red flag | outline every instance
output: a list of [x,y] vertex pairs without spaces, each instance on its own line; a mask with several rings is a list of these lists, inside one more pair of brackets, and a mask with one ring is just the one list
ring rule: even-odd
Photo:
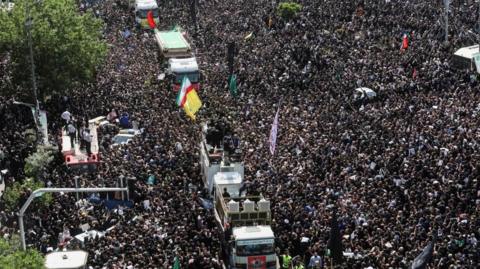
[[401,50],[406,50],[408,47],[408,38],[406,34],[404,34],[402,43]]
[[417,72],[416,68],[413,68],[412,78],[415,79],[417,78]]
[[156,27],[156,24],[153,17],[153,13],[152,11],[148,11],[147,16],[147,18],[150,28],[153,29]]

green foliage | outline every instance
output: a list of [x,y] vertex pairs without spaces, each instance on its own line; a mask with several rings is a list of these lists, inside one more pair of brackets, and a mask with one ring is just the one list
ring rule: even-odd
[[[17,206],[21,206],[19,203],[22,197],[26,199],[30,192],[45,186],[43,182],[39,181],[36,181],[32,179],[24,179],[23,183],[19,182],[15,182],[14,184],[7,186],[2,197],[6,207],[11,210],[16,210]],[[44,193],[41,197],[36,199],[35,201],[40,203],[41,205],[46,206],[52,202],[53,198],[51,193]]]
[[0,268],[5,269],[13,269],[20,268],[33,269],[44,268],[44,259],[42,255],[37,251],[32,249],[25,251],[20,250],[20,242],[18,238],[20,237],[16,236],[11,239],[7,240],[0,238]]
[[26,129],[23,134],[24,138],[25,136],[25,141],[30,144],[31,144],[35,143],[36,139],[36,130],[34,129]]
[[101,33],[104,23],[90,12],[79,14],[74,0],[45,0],[39,1],[23,0],[15,2],[15,8],[10,12],[0,12],[0,53],[9,52],[11,56],[11,63],[10,68],[13,72],[13,83],[17,86],[30,89],[30,62],[28,56],[28,46],[25,20],[26,16],[25,7],[28,2],[33,23],[31,32],[38,85],[41,95],[45,96],[55,92],[63,92],[75,84],[88,82],[94,78],[96,68],[102,63],[107,51],[107,45],[102,39]]
[[284,19],[288,20],[291,19],[296,16],[298,12],[302,9],[302,5],[299,4],[294,2],[283,2],[278,5],[277,10],[278,14]]
[[53,161],[55,152],[55,148],[46,146],[38,146],[36,152],[33,153],[25,159],[25,163],[24,172],[27,177],[32,177],[37,178],[44,168],[45,168]]

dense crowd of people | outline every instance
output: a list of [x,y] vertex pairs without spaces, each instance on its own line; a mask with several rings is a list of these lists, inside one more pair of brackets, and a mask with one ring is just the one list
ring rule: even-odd
[[[272,202],[273,226],[278,256],[289,252],[307,265],[316,252],[324,261],[332,214],[336,209],[345,252],[352,253],[341,268],[407,268],[430,240],[437,238],[430,268],[476,268],[480,260],[477,242],[480,236],[479,139],[480,88],[473,73],[452,68],[450,58],[456,48],[475,44],[476,9],[471,0],[451,3],[449,44],[443,43],[442,1],[333,1],[301,0],[302,9],[296,18],[284,20],[274,12],[276,1],[197,1],[197,32],[193,24],[188,1],[160,1],[160,28],[165,29],[178,25],[185,29],[194,45],[202,75],[200,97],[204,105],[193,123],[175,104],[175,94],[168,80],[162,80],[163,66],[158,60],[158,49],[151,31],[135,28],[134,13],[119,1],[92,1],[81,1],[80,12],[91,10],[105,22],[104,36],[109,46],[108,55],[93,84],[70,90],[68,97],[52,98],[46,106],[53,135],[61,125],[60,114],[67,109],[77,117],[85,119],[107,114],[114,109],[120,113],[127,112],[145,131],[126,145],[112,149],[106,141],[101,147],[102,164],[95,173],[78,175],[59,165],[51,168],[45,180],[52,186],[73,187],[76,176],[83,186],[114,186],[120,178],[127,179],[133,206],[111,210],[76,199],[75,195],[57,195],[49,208],[29,212],[26,219],[28,244],[45,252],[57,248],[64,235],[82,233],[79,223],[101,232],[111,228],[104,236],[86,240],[82,247],[89,252],[89,265],[93,268],[170,268],[176,256],[185,268],[219,268],[222,255],[218,231],[211,210],[204,209],[197,199],[203,186],[200,175],[198,149],[201,121],[226,120],[240,139],[244,154],[245,180]],[[0,134],[0,154],[9,153],[0,163],[11,167],[13,177],[22,178],[21,163],[32,149],[22,145],[20,131],[29,128],[27,122],[7,120],[20,117],[2,97],[0,107],[5,125]],[[238,99],[228,95],[226,45],[233,40],[237,47],[234,70],[238,77]],[[276,153],[271,157],[267,140],[276,109],[280,114]],[[369,87],[377,92],[377,98],[368,102],[358,103],[351,100],[356,87]],[[2,227],[4,233],[13,234],[17,228],[13,212],[1,212],[9,228]],[[408,49],[400,50],[404,33],[409,37]]]

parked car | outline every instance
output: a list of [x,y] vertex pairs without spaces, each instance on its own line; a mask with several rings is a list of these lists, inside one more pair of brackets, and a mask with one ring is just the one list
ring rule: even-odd
[[114,147],[120,145],[129,143],[134,137],[142,133],[144,131],[141,129],[123,129],[119,131],[119,133],[112,138],[112,145],[110,146]]

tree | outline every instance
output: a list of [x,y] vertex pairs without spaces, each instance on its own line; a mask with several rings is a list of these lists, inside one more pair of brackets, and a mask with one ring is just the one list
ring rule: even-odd
[[44,259],[42,255],[37,251],[32,249],[25,251],[20,250],[20,241],[18,235],[14,235],[11,239],[7,240],[3,238],[0,238],[0,262],[1,268],[7,269],[26,268],[30,269],[43,268],[44,266]]
[[25,159],[25,168],[24,166],[25,175],[28,177],[38,178],[41,172],[53,161],[55,152],[56,151],[55,147],[49,146],[43,146],[39,145],[41,146],[37,146],[36,152],[33,153]]
[[35,66],[39,92],[39,96],[46,96],[53,92],[63,92],[76,85],[90,81],[94,78],[96,68],[102,63],[107,51],[106,43],[102,39],[103,22],[99,19],[95,18],[91,12],[79,13],[74,0],[22,0],[16,1],[12,12],[0,12],[0,54],[9,53],[10,57],[9,67],[12,71],[13,83],[23,89],[28,89],[28,91],[22,91],[30,95],[31,83],[30,65],[26,23],[26,5],[29,5],[32,22],[31,31]]
[[284,19],[288,20],[291,19],[296,16],[298,12],[302,9],[302,5],[299,4],[294,2],[283,2],[278,5],[277,11],[280,16]]
[[[42,188],[45,186],[43,182],[27,178],[22,182],[16,182],[6,188],[2,197],[6,207],[10,210],[16,210],[17,207],[23,204],[18,204],[29,196],[31,192],[37,189]],[[45,193],[39,198],[35,199],[35,202],[39,202],[42,205],[46,206],[52,202],[53,198],[51,193]]]

